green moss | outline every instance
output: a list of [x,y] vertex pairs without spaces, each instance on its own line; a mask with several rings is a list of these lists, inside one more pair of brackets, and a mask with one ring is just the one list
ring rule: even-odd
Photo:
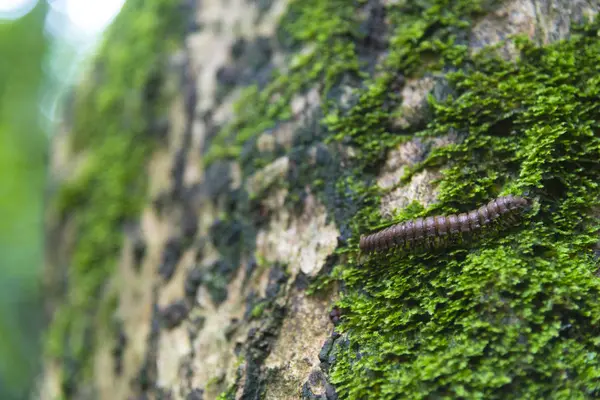
[[80,380],[89,378],[96,330],[107,323],[97,318],[103,286],[114,269],[122,242],[122,229],[125,222],[136,219],[145,200],[146,180],[143,171],[153,146],[152,125],[156,117],[164,114],[165,91],[163,73],[168,52],[180,38],[181,31],[180,12],[172,2],[161,0],[128,2],[110,30],[95,62],[94,74],[76,90],[73,113],[72,144],[75,150],[86,150],[86,164],[76,180],[66,185],[57,195],[54,204],[61,216],[73,220],[76,230],[76,242],[67,276],[67,291],[64,303],[56,312],[48,333],[46,347],[48,355],[63,362],[63,392],[68,395],[72,394]]
[[[426,129],[415,134],[425,137],[443,135],[452,130],[459,134],[460,142],[432,152],[421,168],[443,168],[438,202],[420,215],[467,210],[501,193],[527,193],[537,204],[524,223],[504,235],[488,238],[439,254],[402,254],[372,259],[358,268],[352,261],[339,270],[347,288],[339,305],[345,310],[341,329],[347,333],[351,346],[340,349],[330,375],[343,398],[427,398],[434,397],[503,398],[584,398],[598,396],[600,333],[598,328],[600,283],[595,275],[599,265],[590,248],[598,241],[598,222],[593,210],[598,208],[600,172],[597,165],[600,153],[597,68],[600,58],[599,23],[586,26],[566,41],[539,48],[521,38],[515,40],[522,54],[517,62],[502,61],[490,50],[471,58],[464,54],[445,61],[462,69],[447,76],[456,95],[440,102],[432,99],[433,119]],[[355,216],[354,227],[364,229],[385,223],[373,206]],[[371,155],[370,140],[360,134],[360,145]],[[362,232],[355,228],[355,238]]]
[[390,39],[390,55],[377,67],[378,74],[364,83],[365,88],[358,93],[356,104],[349,110],[334,108],[325,116],[324,122],[333,133],[327,140],[355,145],[358,151],[355,175],[375,166],[385,157],[388,151],[412,136],[415,128],[400,130],[392,128],[392,121],[401,116],[400,105],[401,100],[399,87],[404,77],[418,78],[426,73],[430,74],[440,72],[450,63],[458,64],[466,57],[467,49],[465,45],[457,45],[458,38],[465,38],[473,18],[487,10],[486,1],[459,1],[437,0],[430,5],[401,3],[388,5],[387,12],[392,23],[396,28]]
[[267,305],[267,303],[263,302],[260,303],[254,306],[251,312],[251,317],[254,318],[260,318],[262,315]]
[[[433,137],[457,131],[460,142],[432,152],[425,162],[410,171],[404,179],[423,168],[442,168],[439,201],[427,210],[417,203],[399,212],[395,219],[468,210],[501,193],[530,194],[537,202],[523,224],[501,234],[464,244],[445,253],[392,255],[372,260],[359,267],[352,260],[335,268],[330,277],[341,279],[346,287],[339,305],[345,310],[341,329],[347,333],[350,345],[337,349],[330,376],[342,398],[502,397],[508,395],[528,398],[597,396],[598,306],[597,262],[589,249],[597,240],[597,223],[589,211],[598,203],[598,112],[593,98],[599,91],[594,66],[598,64],[597,26],[590,26],[566,42],[538,49],[522,39],[516,39],[523,56],[516,62],[501,61],[491,50],[470,58],[465,45],[456,44],[468,36],[471,19],[487,8],[485,2],[436,1],[427,6],[399,4],[387,6],[396,27],[390,44],[391,53],[379,67],[379,73],[356,92],[354,104],[347,109],[325,104],[326,142],[352,145],[356,153],[344,170],[327,171],[309,166],[300,171],[321,196],[341,228],[352,232],[347,245],[338,248],[338,255],[355,251],[359,234],[390,223],[377,212],[381,191],[371,185],[378,166],[391,148],[414,136]],[[445,99],[431,99],[432,122],[423,131],[415,127],[395,131],[390,121],[399,116],[398,74],[412,77],[442,71],[449,67],[459,70],[446,76],[455,95]],[[253,134],[239,138],[239,146],[270,124],[246,120]],[[331,192],[331,174],[340,176]]]
[[[455,43],[467,37],[472,19],[491,9],[488,1],[451,1],[439,0],[428,4],[400,3],[386,5],[386,14],[395,30],[391,33],[389,44],[389,54],[376,68],[376,74],[364,81],[361,88],[355,91],[352,107],[323,106],[324,117],[322,121],[328,132],[323,139],[332,149],[341,144],[351,147],[355,155],[349,160],[344,160],[345,166],[331,171],[309,166],[302,170],[305,184],[310,184],[333,217],[348,245],[342,245],[335,251],[339,254],[354,252],[360,234],[368,230],[378,229],[403,219],[424,214],[422,206],[415,204],[406,210],[400,210],[393,221],[382,219],[378,211],[383,192],[375,184],[375,176],[390,150],[418,134],[418,127],[410,126],[405,129],[394,127],[394,121],[402,116],[401,99],[400,93],[405,79],[440,73],[445,70],[448,64],[456,65],[463,62],[467,54],[467,47]],[[311,291],[324,288],[328,283],[337,278],[344,265],[334,267],[329,277],[319,277],[314,283]],[[326,181],[325,187],[312,185],[316,182]]]
[[216,400],[231,400],[235,399],[235,395],[237,388],[237,386],[233,385],[230,387],[225,391],[221,393],[217,396]]
[[321,95],[326,98],[332,88],[344,74],[360,72],[353,39],[360,35],[357,31],[359,19],[354,10],[366,0],[358,0],[351,2],[343,0],[304,0],[290,2],[281,23],[283,34],[287,37],[290,46],[305,47],[305,51],[297,52],[287,56],[286,68],[277,72],[265,89],[252,86],[245,89],[236,103],[234,121],[222,129],[211,143],[208,151],[203,160],[204,164],[209,165],[217,160],[240,157],[243,145],[264,131],[275,126],[279,122],[292,118],[291,103],[293,96],[298,95],[317,85]]
[[[330,376],[342,398],[418,398],[445,397],[494,398],[510,396],[522,398],[581,398],[598,396],[599,350],[597,261],[589,248],[597,241],[598,224],[591,211],[598,206],[599,156],[597,96],[600,90],[596,69],[599,59],[598,24],[588,26],[567,41],[537,49],[521,37],[515,40],[523,56],[516,62],[502,61],[490,49],[472,58],[464,44],[475,16],[487,11],[492,2],[434,0],[430,2],[402,2],[387,5],[387,14],[394,26],[389,55],[353,95],[350,106],[340,107],[325,100],[323,107],[325,134],[315,140],[352,146],[355,156],[345,159],[345,168],[300,166],[304,181],[290,182],[290,198],[303,198],[293,188],[308,183],[328,208],[347,241],[335,251],[341,255],[356,251],[359,234],[391,223],[377,211],[382,192],[373,185],[375,174],[390,149],[415,136],[434,137],[456,131],[459,142],[433,151],[425,161],[408,172],[405,181],[422,168],[443,169],[438,202],[425,210],[419,203],[399,211],[393,220],[468,210],[502,193],[528,194],[536,203],[524,222],[513,229],[435,254],[401,254],[371,259],[359,267],[353,258],[333,269],[330,278],[342,280],[345,288],[340,305],[344,311],[341,328],[347,335],[348,345],[338,347]],[[353,67],[339,70],[329,54],[318,51],[297,57],[286,75],[280,75],[264,90],[250,89],[237,105],[238,119],[220,133],[206,161],[239,156],[242,146],[258,134],[290,116],[288,105],[293,95],[319,81],[324,88],[348,73],[362,78],[353,43],[358,36],[340,38],[338,26],[351,33],[361,18],[354,17],[351,25],[338,25],[344,12],[326,8],[336,3],[332,1],[293,3],[290,14],[299,23],[282,22],[292,28],[294,41],[326,51],[332,40],[341,40],[340,52]],[[431,99],[431,123],[425,128],[394,129],[392,121],[399,116],[401,76],[413,78],[449,70],[459,71],[445,75],[454,94],[446,99]],[[327,11],[332,24],[311,24]],[[221,150],[233,144],[233,153]]]

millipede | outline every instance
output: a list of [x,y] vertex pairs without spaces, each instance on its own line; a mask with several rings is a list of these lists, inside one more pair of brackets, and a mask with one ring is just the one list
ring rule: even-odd
[[475,234],[494,224],[503,224],[514,223],[518,214],[528,207],[529,201],[523,197],[507,195],[495,199],[477,209],[468,212],[457,214],[432,216],[423,218],[418,218],[395,224],[380,231],[367,235],[360,235],[359,246],[361,253],[384,252],[400,248],[412,248],[425,245],[434,245],[442,243],[450,238],[470,234]]

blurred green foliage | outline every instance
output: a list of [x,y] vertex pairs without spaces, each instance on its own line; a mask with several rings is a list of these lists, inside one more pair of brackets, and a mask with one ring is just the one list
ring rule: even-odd
[[45,342],[46,355],[59,364],[60,390],[66,398],[77,397],[78,389],[85,388],[91,379],[95,346],[99,337],[110,332],[112,326],[110,317],[115,306],[114,300],[106,290],[106,285],[116,264],[122,241],[123,226],[130,221],[136,221],[146,200],[146,180],[145,167],[159,135],[156,121],[166,116],[169,93],[166,73],[169,54],[178,48],[183,30],[181,6],[168,0],[131,0],[126,3],[114,22],[107,30],[101,45],[82,81],[78,82],[72,93],[73,100],[72,109],[68,114],[72,124],[69,134],[70,144],[75,152],[86,152],[85,161],[69,182],[63,184],[50,204],[62,218],[72,221],[77,234],[67,271],[66,293],[52,319]]
[[47,7],[43,1],[31,12],[19,20],[0,24],[0,349],[0,399],[16,399],[27,398],[38,368],[39,352],[39,338],[42,312],[39,281],[42,260],[43,238],[43,189],[45,178],[46,152],[47,141],[40,124],[41,116],[38,108],[41,87],[44,78],[42,62],[49,44],[42,30]]

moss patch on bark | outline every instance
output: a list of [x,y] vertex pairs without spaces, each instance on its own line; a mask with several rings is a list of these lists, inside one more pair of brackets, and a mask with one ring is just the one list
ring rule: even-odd
[[[598,205],[598,109],[594,101],[599,85],[594,67],[598,62],[598,23],[592,23],[580,28],[567,40],[539,48],[523,38],[511,38],[520,52],[519,60],[506,61],[497,56],[493,48],[471,56],[466,45],[473,18],[489,9],[493,3],[438,0],[426,5],[393,4],[386,7],[386,13],[394,22],[388,55],[369,76],[359,65],[350,72],[365,80],[355,86],[347,105],[323,103],[322,133],[311,143],[324,142],[334,164],[339,161],[335,145],[343,144],[354,150],[344,169],[319,166],[303,169],[303,179],[288,180],[291,196],[299,196],[295,189],[307,183],[322,198],[342,231],[339,255],[356,253],[360,233],[393,222],[378,213],[382,190],[374,186],[374,178],[389,150],[413,137],[431,138],[455,132],[459,141],[431,152],[425,161],[411,169],[403,181],[424,168],[441,169],[438,201],[427,209],[418,204],[397,212],[394,222],[413,217],[469,210],[501,194],[525,194],[534,199],[534,206],[523,223],[499,235],[465,243],[444,253],[389,255],[358,265],[352,257],[336,268],[330,278],[342,280],[345,289],[339,305],[344,311],[340,328],[347,336],[336,349],[329,375],[343,398],[410,396],[416,398],[436,396],[494,398],[517,393],[522,397],[585,397],[597,395],[598,307],[597,261],[591,248],[597,241],[597,221],[593,211]],[[405,79],[439,73],[444,89],[431,96],[427,127],[394,128],[392,123],[401,100],[397,93]],[[245,119],[243,132],[260,132],[272,122]],[[267,107],[270,98],[252,99],[255,107]],[[235,136],[243,144],[250,136]],[[318,39],[303,36],[309,45]],[[322,73],[314,81],[323,83]],[[328,37],[326,29],[318,37]]]
[[[461,50],[459,69],[446,75],[455,94],[444,99],[431,99],[433,116],[427,128],[415,134],[424,137],[442,135],[450,131],[458,132],[459,142],[436,150],[417,168],[443,168],[438,203],[415,214],[421,216],[469,210],[500,194],[527,194],[536,203],[524,222],[509,232],[464,245],[445,253],[389,255],[372,259],[362,266],[350,263],[339,270],[346,289],[339,305],[345,310],[340,329],[347,333],[350,345],[339,349],[330,376],[344,398],[448,397],[502,398],[507,395],[523,398],[585,398],[598,396],[600,371],[598,318],[600,283],[596,275],[599,263],[592,249],[598,240],[599,159],[600,151],[599,109],[594,100],[600,89],[596,68],[600,59],[599,23],[593,23],[576,29],[570,39],[539,48],[520,36],[513,39],[521,53],[517,61],[503,61],[490,48],[473,57]],[[379,212],[373,207],[367,216],[357,217],[355,234],[378,223],[368,219]]]

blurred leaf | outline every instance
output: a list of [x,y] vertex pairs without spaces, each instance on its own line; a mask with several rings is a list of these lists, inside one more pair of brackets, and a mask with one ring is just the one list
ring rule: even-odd
[[39,339],[41,316],[40,292],[38,286],[42,260],[43,236],[43,192],[47,143],[40,125],[39,100],[40,88],[43,81],[42,61],[47,48],[47,40],[44,36],[43,25],[47,7],[45,2],[40,2],[34,10],[19,20],[0,24],[0,349],[0,399],[27,399],[39,362]]

